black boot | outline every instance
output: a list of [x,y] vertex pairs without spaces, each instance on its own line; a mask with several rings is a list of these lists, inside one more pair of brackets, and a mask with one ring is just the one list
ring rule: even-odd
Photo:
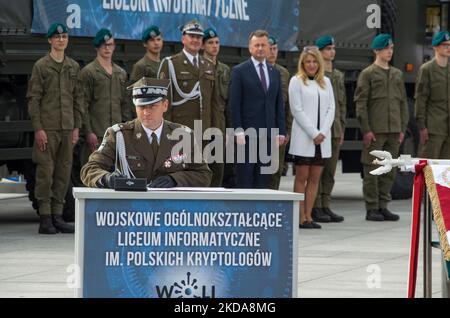
[[75,229],[73,225],[67,223],[63,220],[62,215],[52,215],[53,223],[54,226],[58,232],[67,233],[74,233],[75,231]]
[[330,216],[325,213],[322,208],[313,208],[312,211],[312,218],[314,222],[325,223],[327,223],[331,221],[331,220]]
[[366,216],[366,220],[371,221],[384,221],[384,216],[379,211],[379,209],[370,209],[372,210],[367,210]]
[[393,213],[386,208],[380,208],[379,211],[384,217],[384,220],[389,221],[398,221],[399,219],[399,215]]
[[330,218],[330,222],[336,222],[336,223],[344,221],[344,217],[336,214],[329,208],[328,207],[326,208],[322,208],[323,212],[329,216]]
[[49,215],[40,215],[40,224],[38,232],[40,234],[55,234],[58,232],[57,231],[52,222],[51,216]]

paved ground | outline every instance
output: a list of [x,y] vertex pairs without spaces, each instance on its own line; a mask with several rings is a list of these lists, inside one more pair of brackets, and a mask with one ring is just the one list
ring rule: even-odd
[[[300,297],[406,297],[410,227],[411,200],[394,201],[390,208],[400,213],[401,218],[399,222],[384,222],[378,223],[365,221],[361,190],[361,181],[358,174],[339,174],[333,195],[335,199],[333,206],[334,210],[345,216],[345,221],[340,224],[327,224],[320,230],[301,230],[299,237],[299,276],[298,285]],[[73,297],[73,290],[67,288],[66,281],[69,275],[67,269],[74,261],[74,235],[60,234],[53,236],[37,235],[38,219],[25,196],[11,198],[3,198],[0,202],[0,297]],[[441,297],[441,267],[439,250],[433,250],[433,297]],[[291,191],[294,177],[285,177],[282,181],[281,189]],[[417,296],[422,297],[422,278],[420,265],[417,290]]]

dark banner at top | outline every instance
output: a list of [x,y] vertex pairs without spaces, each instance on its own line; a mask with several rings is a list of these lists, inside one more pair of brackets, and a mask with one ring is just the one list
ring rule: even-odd
[[220,36],[222,45],[237,47],[248,47],[248,34],[257,29],[264,29],[277,38],[280,50],[296,50],[296,41],[299,30],[299,0],[285,0],[281,1],[269,0],[65,0],[61,1],[47,0],[34,0],[34,13],[32,27],[32,33],[46,33],[49,26],[54,22],[66,23],[72,36],[94,36],[100,28],[109,28],[117,39],[140,40],[143,31],[152,24],[159,26],[163,33],[166,41],[180,41],[181,36],[180,27],[189,20],[196,19],[200,21],[205,28],[212,27],[216,29]]

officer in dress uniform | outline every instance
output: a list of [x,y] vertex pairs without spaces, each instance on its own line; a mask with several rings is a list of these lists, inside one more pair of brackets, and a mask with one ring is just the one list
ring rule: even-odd
[[344,140],[344,136],[346,120],[346,102],[345,79],[344,74],[333,66],[333,62],[336,54],[334,40],[333,36],[326,35],[316,39],[315,44],[319,49],[324,60],[325,74],[331,81],[333,88],[336,108],[335,113],[335,117],[332,128],[332,157],[324,160],[324,166],[319,184],[318,192],[312,213],[313,220],[317,222],[342,222],[345,218],[336,214],[330,208],[331,194],[335,182],[334,178],[339,157],[340,147]]
[[[164,120],[163,115],[169,107],[169,102],[167,98],[170,81],[157,79],[143,78],[130,87],[133,92],[133,102],[136,107],[137,119],[121,124],[116,124],[107,130],[100,147],[90,156],[89,161],[81,170],[81,177],[84,184],[89,187],[108,188],[113,188],[116,176],[146,178],[150,187],[160,188],[181,187],[209,187],[211,180],[211,172],[206,163],[196,163],[192,160],[195,151],[199,150],[196,148],[191,128]],[[180,142],[171,135],[180,128],[190,138],[192,147],[174,154],[172,148]]]
[[200,23],[194,20],[187,23],[182,29],[182,42],[184,47],[181,52],[173,56],[163,59],[160,69],[158,73],[158,78],[171,80],[171,84],[169,96],[171,100],[169,108],[165,115],[167,120],[182,124],[194,130],[194,120],[201,120],[203,131],[208,128],[213,127],[219,127],[220,123],[213,122],[218,117],[213,114],[217,109],[214,104],[215,102],[214,91],[215,81],[215,73],[213,63],[203,58],[199,53],[202,46],[204,30]]
[[373,150],[384,150],[390,152],[393,157],[397,157],[400,145],[404,139],[409,117],[406,92],[402,72],[389,64],[392,58],[394,47],[391,36],[387,34],[379,34],[374,39],[371,46],[377,56],[374,63],[362,71],[359,76],[354,98],[356,105],[357,117],[360,123],[364,143],[361,160],[364,170],[363,191],[367,213],[366,220],[371,221],[399,221],[399,216],[391,212],[386,208],[391,198],[390,192],[395,179],[395,168],[390,173],[379,176],[373,176],[369,172],[377,167],[372,164],[375,157],[369,154]]
[[442,31],[435,34],[433,38],[432,43],[435,53],[434,59],[422,65],[418,74],[415,97],[416,101],[415,107],[417,124],[420,130],[420,157],[435,159],[450,159],[450,66],[448,60],[450,56],[450,34],[446,31]]
[[79,64],[65,54],[69,39],[67,26],[59,23],[54,23],[49,27],[46,37],[51,47],[50,52],[35,63],[28,86],[27,98],[28,102],[28,110],[35,133],[35,139],[32,157],[36,165],[36,177],[35,196],[37,200],[40,214],[40,223],[39,234],[74,233],[73,225],[65,223],[62,217],[65,196],[69,185],[74,143],[78,141],[83,109],[80,103],[81,95],[78,80]]

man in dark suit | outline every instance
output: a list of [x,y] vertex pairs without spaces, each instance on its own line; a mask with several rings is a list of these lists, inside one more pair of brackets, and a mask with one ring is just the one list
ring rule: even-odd
[[[284,144],[285,134],[285,119],[280,72],[266,62],[269,51],[269,36],[267,32],[262,30],[258,30],[251,33],[249,39],[249,49],[251,58],[233,68],[231,77],[230,94],[229,102],[232,110],[233,125],[238,146],[245,147],[245,163],[237,162],[236,166],[237,182],[237,188],[269,188],[270,174],[260,169],[271,164],[261,160],[261,148],[263,153],[267,150],[267,155],[271,155],[272,141],[275,140],[277,145]],[[256,136],[251,136],[248,128],[256,128]],[[272,135],[272,128],[279,129],[278,134]],[[256,149],[257,153],[256,163],[252,159]],[[274,154],[271,160],[277,160],[279,154]],[[252,147],[253,143],[257,143],[257,148]],[[268,147],[263,147],[265,142]]]

